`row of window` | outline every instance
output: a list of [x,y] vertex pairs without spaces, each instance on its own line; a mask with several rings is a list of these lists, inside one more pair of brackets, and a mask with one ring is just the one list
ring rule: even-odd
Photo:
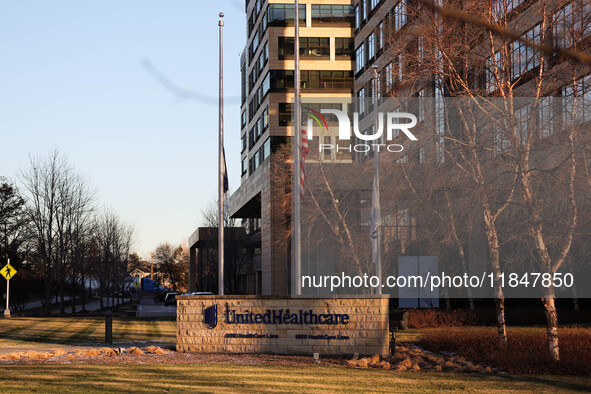
[[[327,37],[300,37],[300,56],[304,57],[324,59],[330,57],[330,39]],[[354,42],[352,38],[337,37],[335,40],[335,56],[352,58],[353,52],[353,44]],[[278,53],[279,59],[293,57],[295,52],[294,46],[295,40],[293,37],[278,37]]]
[[[270,156],[271,152],[271,137],[269,137],[264,143],[261,147],[251,158],[249,162],[249,173],[251,174]],[[247,158],[244,158],[242,164],[242,175],[246,175],[246,164]]]
[[589,16],[591,13],[591,2],[584,0],[573,0],[556,12],[553,17],[553,37],[554,45],[559,48],[569,48],[576,42],[590,35],[591,35],[591,20]]
[[[553,22],[550,34],[555,46],[562,48],[568,48],[575,42],[583,39],[591,35],[591,19],[581,16],[580,12],[587,12],[587,15],[591,14],[591,4],[575,0],[557,11],[553,16]],[[513,41],[510,45],[509,51],[510,57],[509,61],[510,65],[509,71],[511,79],[514,80],[540,65],[539,51],[519,41]],[[503,63],[500,50],[495,55],[488,58],[485,67],[485,88],[489,93],[496,90],[496,73],[502,73]],[[542,43],[542,24],[537,24],[523,34],[524,38],[537,44]]]
[[[279,26],[291,24],[295,23],[295,4],[269,4],[267,15],[268,20],[267,22],[269,26]],[[300,23],[305,25],[306,19],[306,5],[299,5],[299,19]]]
[[360,0],[358,5],[354,8],[355,18],[355,28],[359,28],[364,21],[368,18],[370,14],[377,6],[380,2],[380,0]]
[[251,43],[249,47],[249,65],[252,61],[254,56],[260,44],[264,37],[264,35],[267,29],[267,20],[265,15],[262,20],[258,27]]
[[268,61],[269,57],[269,52],[268,41],[264,44],[264,48],[261,52],[249,76],[249,91],[252,91],[262,73],[263,70]]
[[260,138],[269,127],[269,110],[267,106],[263,111],[261,115],[257,120],[252,127],[249,132],[249,148],[251,148],[257,143]]
[[253,11],[250,15],[248,19],[248,35],[250,35],[256,23],[256,21],[261,12],[262,8],[262,4],[263,4],[265,0],[256,0],[255,7],[254,5]]
[[347,5],[330,5],[312,5],[311,10],[311,20],[314,25],[319,24],[346,23],[352,25],[354,21],[354,10],[353,6]]
[[267,73],[261,84],[253,96],[249,104],[249,121],[253,121],[252,120],[258,111],[264,100],[264,98],[270,90],[270,73]]
[[[278,126],[287,126],[291,125],[292,119],[292,103],[279,103],[278,110]],[[336,103],[329,104],[321,103],[323,104],[315,103],[304,103],[302,111],[306,111],[313,110],[319,113],[323,109],[335,109],[342,110],[342,104]]]
[[390,11],[383,20],[378,23],[375,30],[369,34],[366,40],[359,45],[355,52],[356,56],[356,65],[355,72],[357,73],[364,69],[367,65],[372,63],[376,55],[387,45],[387,41],[392,35],[403,27],[407,23],[406,8],[406,0],[400,0]]
[[[330,57],[330,39],[327,37],[300,37],[300,49],[299,47],[300,56],[305,57]],[[293,57],[295,53],[295,41],[294,37],[278,37],[278,53],[279,59],[283,59],[286,57]]]
[[[402,54],[397,54],[394,60],[388,63],[383,69],[378,72],[377,88],[377,94],[378,100],[388,96],[391,91],[395,88],[395,86],[401,82],[403,77],[403,59]],[[361,99],[359,111],[360,115],[362,115],[372,110],[370,108],[366,107],[364,99],[373,97],[374,80],[373,79],[357,92],[357,96]]]
[[526,0],[493,0],[491,5],[492,7],[492,12],[496,19],[499,20],[505,18],[510,12],[516,8]]
[[[264,0],[258,0],[255,7],[249,18],[248,32],[249,36],[255,32],[252,42],[249,48],[249,59],[252,59],[261,41],[268,26],[286,26],[293,25],[295,21],[295,5],[291,4],[269,4],[261,19],[259,26],[255,27],[258,17],[263,11],[259,3]],[[347,5],[327,5],[311,4],[311,21],[314,26],[336,24],[340,25],[345,24],[353,25],[354,21],[354,11],[353,6]],[[299,5],[299,21],[303,26],[306,22],[306,5]]]
[[[352,71],[330,71],[308,70],[300,70],[301,89],[352,89],[353,85],[353,76]],[[294,74],[293,70],[270,70],[271,77],[270,80],[271,89],[294,89]]]
[[[587,90],[581,91],[582,95],[576,94],[581,99],[575,100],[566,100],[560,97],[544,97],[540,98],[537,112],[532,114],[533,110],[531,103],[516,109],[514,113],[516,124],[517,139],[522,146],[526,144],[528,136],[528,131],[532,126],[534,130],[538,130],[537,138],[544,139],[554,134],[556,129],[572,123],[579,124],[585,123],[591,121],[591,74],[577,81],[576,85],[582,86],[585,85]],[[495,153],[511,151],[511,143],[506,133],[495,127],[493,130],[493,142],[496,149]],[[575,97],[568,95],[574,92],[574,86],[570,85],[562,89],[563,97]],[[530,124],[533,122],[537,123],[534,125]]]

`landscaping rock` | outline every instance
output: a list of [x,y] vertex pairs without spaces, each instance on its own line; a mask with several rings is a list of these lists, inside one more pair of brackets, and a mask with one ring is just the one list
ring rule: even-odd
[[127,352],[128,354],[139,355],[144,355],[145,353],[140,349],[136,347],[130,347]]
[[382,361],[378,363],[377,366],[383,369],[390,369],[390,363],[386,361]]
[[119,353],[113,349],[105,347],[106,348],[103,348],[99,349],[100,353],[106,356],[112,357],[117,355]]
[[407,357],[402,361],[401,365],[408,369],[411,368],[412,368],[413,364],[411,359],[408,357]]
[[61,349],[55,349],[52,351],[52,355],[57,357],[66,355],[67,353],[67,352]]
[[376,354],[376,355],[371,356],[369,359],[369,365],[372,366],[376,366],[380,361],[380,356]]
[[357,361],[357,367],[362,368],[368,368],[369,360],[368,358],[363,358]]

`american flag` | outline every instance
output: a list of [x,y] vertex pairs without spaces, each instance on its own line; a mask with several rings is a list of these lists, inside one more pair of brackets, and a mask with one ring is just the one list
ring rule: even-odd
[[301,144],[300,151],[301,149],[300,170],[300,191],[301,197],[303,200],[304,196],[305,170],[305,158],[309,152],[308,140],[306,130],[301,129]]

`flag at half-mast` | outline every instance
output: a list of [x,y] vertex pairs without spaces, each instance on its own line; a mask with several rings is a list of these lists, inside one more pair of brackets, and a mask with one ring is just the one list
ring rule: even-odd
[[380,203],[379,182],[377,174],[374,173],[374,176],[372,192],[372,206],[371,210],[370,233],[370,238],[372,245],[372,261],[375,265],[378,257],[379,239],[379,235],[380,227],[382,223],[381,214]]
[[229,189],[229,183],[228,178],[226,161],[225,154],[225,148],[222,148],[223,162],[223,187],[224,197],[223,195],[224,201],[224,220],[228,220],[227,219],[229,208],[228,199],[226,195]]

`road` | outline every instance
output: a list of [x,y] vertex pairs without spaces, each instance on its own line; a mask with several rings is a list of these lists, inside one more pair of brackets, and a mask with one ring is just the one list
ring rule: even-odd
[[162,303],[156,303],[153,298],[142,298],[138,306],[137,313],[137,317],[172,317],[176,316],[176,305],[166,306]]
[[[100,300],[96,299],[92,299],[94,300],[86,302],[85,309],[88,311],[94,311],[100,309]],[[28,303],[24,309],[29,310],[42,307],[42,301],[33,301]],[[52,303],[51,310],[51,314],[59,313],[60,310],[59,301]],[[71,305],[66,305],[65,309],[65,313],[71,313]],[[76,311],[79,313],[82,307],[79,303],[76,307]],[[104,305],[106,306],[109,300],[104,296],[103,301]],[[63,299],[68,302],[72,297],[67,296]]]

